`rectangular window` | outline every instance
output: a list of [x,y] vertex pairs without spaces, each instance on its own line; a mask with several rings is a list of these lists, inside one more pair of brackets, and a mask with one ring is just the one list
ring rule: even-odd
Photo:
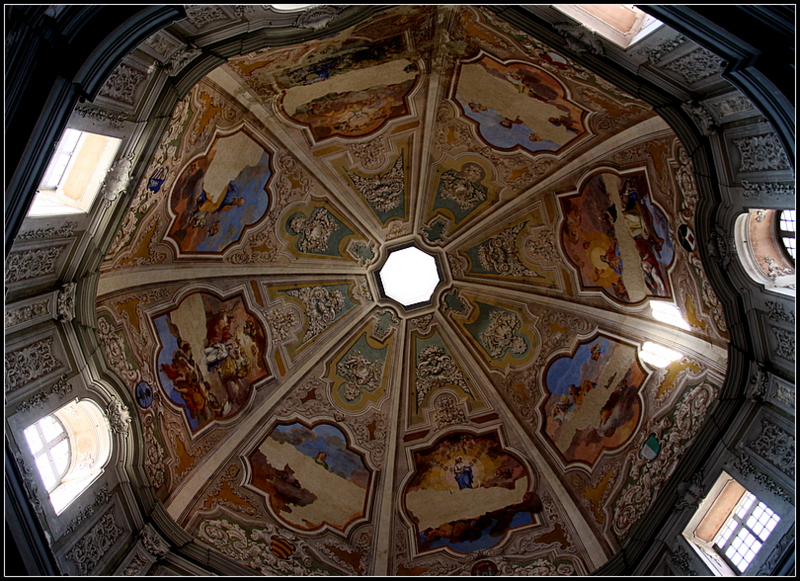
[[117,138],[67,128],[64,132],[28,212],[28,216],[41,216],[85,213],[89,211],[116,156],[121,140]]
[[730,516],[718,535],[714,544],[718,551],[741,573],[745,571],[756,555],[780,519],[765,503],[761,502],[750,492],[746,492],[741,499],[737,508]]

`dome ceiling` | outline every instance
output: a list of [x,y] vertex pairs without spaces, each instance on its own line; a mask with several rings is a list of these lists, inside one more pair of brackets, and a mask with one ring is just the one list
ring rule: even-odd
[[[402,6],[333,36],[236,57],[209,73],[179,102],[103,264],[97,299],[98,326],[109,364],[137,397],[147,445],[140,455],[157,496],[187,533],[261,573],[403,574],[493,572],[508,574],[591,573],[620,550],[701,426],[725,376],[727,335],[721,310],[692,243],[696,195],[690,158],[666,123],[647,106],[491,14],[474,7]],[[435,258],[441,280],[429,301],[406,308],[381,292],[375,275],[393,249],[414,245]],[[675,303],[687,325],[686,331],[653,318],[652,303]],[[641,353],[647,341],[678,351],[680,358],[662,368]]]

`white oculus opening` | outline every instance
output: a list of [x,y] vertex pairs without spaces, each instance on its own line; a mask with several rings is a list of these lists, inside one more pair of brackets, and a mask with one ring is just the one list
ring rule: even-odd
[[408,247],[401,250],[391,252],[385,264],[379,272],[382,286],[386,295],[405,306],[409,306],[429,300],[440,281],[439,276],[434,258],[415,247]]

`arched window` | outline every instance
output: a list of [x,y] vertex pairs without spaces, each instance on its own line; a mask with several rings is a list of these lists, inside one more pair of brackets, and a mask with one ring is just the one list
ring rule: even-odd
[[39,420],[23,431],[55,511],[58,515],[101,475],[111,452],[111,435],[109,425],[103,412],[96,404],[88,400],[81,400],[72,402]]
[[795,210],[785,210],[753,209],[742,215],[736,220],[735,233],[737,253],[746,272],[754,280],[762,284],[765,288],[781,294],[795,295],[796,274],[795,269]]

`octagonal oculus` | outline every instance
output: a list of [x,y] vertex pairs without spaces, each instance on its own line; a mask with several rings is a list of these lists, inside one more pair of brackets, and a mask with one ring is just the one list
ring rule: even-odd
[[440,280],[436,262],[433,256],[429,255],[415,247],[411,246],[390,253],[384,265],[379,272],[380,281],[385,295],[406,307],[429,301]]

